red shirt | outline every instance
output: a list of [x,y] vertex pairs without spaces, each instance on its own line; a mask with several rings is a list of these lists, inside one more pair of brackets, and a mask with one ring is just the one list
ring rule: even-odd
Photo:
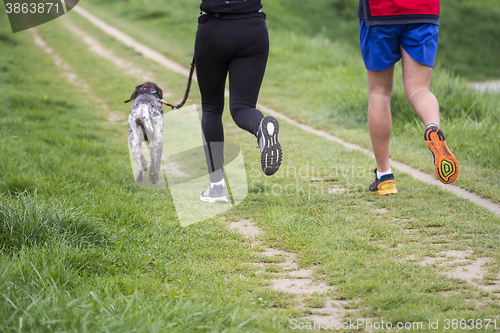
[[439,0],[360,0],[358,14],[358,18],[364,19],[367,26],[376,25],[423,23],[439,24],[439,17],[440,7]]

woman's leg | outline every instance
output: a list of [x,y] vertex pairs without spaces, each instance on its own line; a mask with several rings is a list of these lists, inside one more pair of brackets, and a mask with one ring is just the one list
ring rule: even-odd
[[241,128],[255,135],[256,135],[258,128],[260,122],[264,116],[256,107],[258,97],[266,68],[269,51],[269,39],[265,20],[261,18],[253,18],[240,21],[238,25],[241,39],[239,41],[240,47],[235,57],[231,60],[229,65],[230,107],[231,114],[236,124]]
[[199,25],[195,45],[195,58],[197,78],[202,100],[202,132],[204,140],[204,145],[208,169],[212,184],[223,180],[223,150],[224,134],[222,122],[222,117],[224,106],[224,91],[228,67],[228,63],[221,51],[216,45],[216,40],[210,33],[217,22],[209,21]]

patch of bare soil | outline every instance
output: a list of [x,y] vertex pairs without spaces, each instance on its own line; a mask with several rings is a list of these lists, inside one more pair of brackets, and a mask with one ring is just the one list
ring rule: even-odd
[[324,282],[316,282],[312,279],[308,278],[297,278],[293,279],[289,278],[281,278],[272,280],[273,285],[273,289],[300,295],[316,293],[324,293],[330,290],[334,290],[334,288],[325,284]]
[[376,208],[378,209],[373,209],[372,212],[375,213],[384,214],[388,212],[389,211],[385,208]]
[[353,310],[348,310],[344,307],[347,302],[345,301],[336,300],[328,299],[326,303],[322,308],[314,309],[313,314],[307,316],[302,318],[308,321],[312,321],[319,325],[323,327],[336,327],[337,324],[340,327],[344,321],[340,318],[342,318],[349,314]]
[[[449,250],[447,251],[442,251],[437,253],[437,257],[426,257],[423,259],[417,261],[417,263],[424,266],[429,265],[436,265],[449,269],[440,273],[451,278],[461,279],[482,290],[493,292],[500,292],[500,273],[495,280],[484,280],[488,272],[482,267],[486,264],[492,261],[492,259],[484,257],[485,258],[469,259],[473,255],[473,251],[467,250],[460,251],[454,250]],[[403,259],[414,261],[417,259],[413,256],[409,256]]]
[[330,194],[334,194],[338,195],[343,193],[349,189],[345,188],[344,188],[338,185],[335,185],[327,189],[327,192]]
[[469,88],[472,88],[477,90],[481,92],[487,92],[485,91],[492,92],[500,92],[500,81],[492,81],[488,82],[477,82],[469,84]]
[[257,242],[254,237],[263,233],[262,229],[261,229],[255,225],[252,221],[247,219],[248,220],[241,220],[237,222],[232,222],[229,224],[229,228],[238,232],[247,238],[251,239],[252,241],[252,245],[256,245]]
[[183,178],[191,176],[183,170],[181,168],[179,164],[173,161],[169,161],[166,163],[161,165],[161,169],[166,173],[167,177],[181,177]]
[[[269,258],[270,263],[266,262],[251,263],[261,269],[257,273],[264,273],[267,267],[278,267],[280,271],[273,273],[276,277],[271,280],[271,289],[294,294],[300,308],[304,309],[308,308],[303,296],[316,295],[322,295],[326,296],[334,290],[335,288],[323,282],[317,281],[313,278],[314,271],[310,269],[298,269],[297,259],[294,253],[265,246],[256,238],[265,232],[254,224],[252,220],[247,219],[229,223],[229,228],[241,234],[246,238],[250,240],[252,245],[262,250],[259,254]],[[308,321],[313,321],[321,325],[331,325],[337,323],[342,323],[343,319],[350,310],[345,309],[343,305],[345,302],[326,297],[325,305],[321,307],[311,310],[311,314],[301,318],[301,320]],[[272,260],[278,258],[280,260]]]
[[127,119],[126,121],[124,115],[117,111],[113,111],[111,112],[110,112],[107,120],[111,123],[123,125],[127,125],[128,123]]

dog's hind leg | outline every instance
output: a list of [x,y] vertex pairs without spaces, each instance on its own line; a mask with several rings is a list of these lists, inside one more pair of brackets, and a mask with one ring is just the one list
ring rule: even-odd
[[151,146],[150,153],[151,162],[150,163],[149,176],[151,183],[155,184],[159,179],[160,176],[161,160],[163,145],[163,139],[159,140],[158,140]]
[[148,164],[146,160],[142,154],[141,155],[141,161],[143,168],[144,171],[148,171]]
[[142,141],[136,133],[133,132],[129,134],[129,143],[131,147],[134,160],[138,168],[138,170],[136,180],[139,183],[143,182],[144,174],[144,164],[148,165],[147,164],[142,162],[144,161],[145,162],[145,158],[142,154]]
[[163,130],[164,132],[163,116],[156,119],[152,119],[153,129],[154,127],[153,141],[151,145],[150,152],[150,165],[149,176],[151,183],[155,184],[159,180],[160,174],[161,163],[161,159],[163,147]]

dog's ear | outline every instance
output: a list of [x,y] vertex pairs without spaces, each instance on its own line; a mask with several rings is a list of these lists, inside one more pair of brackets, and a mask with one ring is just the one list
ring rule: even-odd
[[158,94],[161,101],[163,99],[163,95],[162,90],[160,87],[153,83],[154,87]]
[[135,90],[131,96],[132,97],[128,100],[123,103],[127,103],[135,99],[137,95],[137,92],[141,89],[144,84],[143,84],[136,86]]

